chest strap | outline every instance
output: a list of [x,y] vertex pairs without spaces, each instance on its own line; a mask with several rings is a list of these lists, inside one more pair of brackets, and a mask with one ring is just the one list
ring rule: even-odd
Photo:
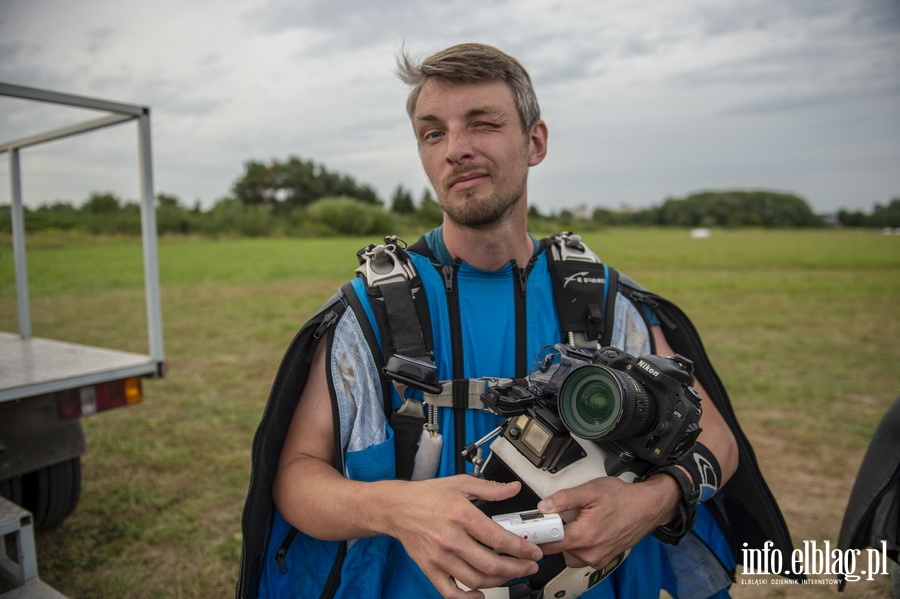
[[[489,378],[480,378],[476,379],[457,379],[438,382],[439,388],[436,392],[423,392],[422,404],[429,406],[459,409],[466,409],[490,411],[485,405],[482,398],[485,392],[491,387],[510,383],[513,379]],[[405,397],[406,388],[413,386],[395,382],[395,387],[400,397]]]

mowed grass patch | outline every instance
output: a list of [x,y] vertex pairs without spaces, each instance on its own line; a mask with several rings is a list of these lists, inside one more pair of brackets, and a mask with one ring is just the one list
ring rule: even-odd
[[41,576],[74,597],[126,596],[131,597],[226,596],[232,593],[240,549],[240,510],[248,482],[251,439],[281,355],[302,322],[333,292],[334,284],[309,279],[300,283],[286,282],[245,285],[206,285],[165,288],[163,295],[166,312],[165,334],[169,372],[165,381],[146,381],[144,403],[83,420],[90,449],[84,460],[83,500],[75,514],[56,530],[42,533]]
[[[219,597],[232,595],[240,547],[240,513],[249,476],[250,443],[283,351],[300,325],[353,273],[357,249],[378,239],[254,240],[171,239],[160,240],[164,338],[170,373],[164,381],[146,381],[144,403],[84,420],[90,450],[84,459],[84,489],[79,509],[59,529],[38,534],[41,576],[71,597]],[[900,238],[850,231],[715,231],[709,239],[693,240],[682,230],[614,229],[584,238],[602,258],[651,289],[672,298],[691,315],[724,382],[796,539],[835,540],[850,488],[872,430],[900,387],[895,365],[900,352],[891,342],[900,332]],[[38,239],[29,245],[35,333],[47,336],[142,352],[147,348],[139,244],[129,240]],[[11,276],[11,251],[0,251],[0,329],[15,330],[15,302]],[[848,596],[864,596],[865,587],[856,583]],[[50,281],[56,276],[67,277],[64,286]],[[754,587],[775,595],[779,587]],[[805,596],[792,586],[786,595]]]
[[[771,231],[715,231],[709,240],[674,239],[665,232],[643,231],[634,246],[623,242],[608,262],[630,264],[626,271],[643,284],[677,301],[692,317],[729,392],[736,411],[784,513],[795,541],[828,540],[835,545],[849,493],[874,428],[891,402],[900,392],[900,379],[896,367],[900,352],[893,342],[900,330],[900,238],[852,231],[777,232]],[[740,597],[772,596],[817,597],[822,587],[736,586],[733,593]],[[888,583],[884,579],[852,584],[846,594],[857,597],[884,596]]]

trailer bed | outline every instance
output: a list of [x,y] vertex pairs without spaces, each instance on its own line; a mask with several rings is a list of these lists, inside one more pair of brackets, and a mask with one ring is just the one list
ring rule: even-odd
[[0,332],[0,402],[17,399],[136,376],[151,376],[159,374],[160,365],[149,356],[42,338],[23,339],[17,334]]

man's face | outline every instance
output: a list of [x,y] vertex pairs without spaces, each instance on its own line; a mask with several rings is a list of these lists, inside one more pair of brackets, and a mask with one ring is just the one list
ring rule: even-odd
[[421,159],[427,175],[448,218],[458,225],[474,228],[488,227],[503,220],[521,201],[524,208],[528,167],[539,163],[543,158],[546,146],[546,126],[540,121],[526,134],[523,130],[512,92],[506,83],[501,81],[469,84],[443,82],[431,80],[424,85],[417,102],[413,122]]

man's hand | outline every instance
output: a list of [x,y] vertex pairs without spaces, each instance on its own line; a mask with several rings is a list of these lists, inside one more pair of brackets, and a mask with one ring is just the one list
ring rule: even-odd
[[512,498],[521,488],[520,482],[505,484],[464,475],[402,484],[405,488],[396,497],[397,505],[379,532],[397,538],[442,595],[448,598],[481,597],[481,592],[461,590],[456,584],[455,579],[472,589],[496,587],[511,579],[534,574],[538,569],[537,562],[544,556],[539,547],[504,529],[472,504],[473,499],[496,501]]
[[545,554],[564,552],[567,567],[580,567],[588,565],[597,569],[602,568],[623,551],[632,547],[659,525],[668,522],[674,517],[679,495],[677,485],[667,476],[654,476],[645,482],[627,483],[615,477],[600,478],[570,489],[561,490],[545,498],[537,506],[542,513],[560,513],[572,511],[576,518],[565,525],[565,537],[563,541],[544,544],[540,547]]

